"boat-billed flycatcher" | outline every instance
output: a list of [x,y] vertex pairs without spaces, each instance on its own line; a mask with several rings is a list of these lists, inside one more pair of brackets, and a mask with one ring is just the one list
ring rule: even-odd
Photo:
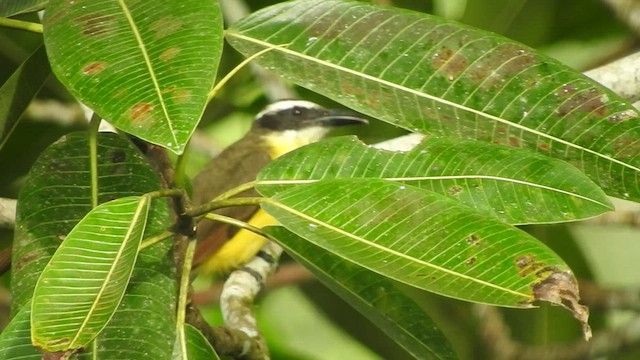
[[[297,100],[283,100],[270,105],[258,114],[250,130],[243,138],[231,145],[214,158],[193,180],[193,202],[196,206],[204,204],[222,193],[240,185],[254,180],[261,169],[271,160],[301,146],[315,142],[322,138],[334,127],[367,123],[366,120],[359,118],[348,112],[326,109],[312,102]],[[201,273],[212,273],[223,274],[240,266],[255,256],[265,243],[266,239],[247,230],[240,230],[229,225],[205,219],[198,222],[196,234],[198,242],[194,263]],[[274,219],[256,206],[246,206],[221,209],[216,212],[248,223],[259,228],[276,223]],[[244,192],[241,196],[257,196],[255,190]]]

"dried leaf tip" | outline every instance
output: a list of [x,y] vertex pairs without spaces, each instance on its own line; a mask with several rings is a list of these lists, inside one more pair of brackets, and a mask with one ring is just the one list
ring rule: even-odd
[[588,323],[589,311],[587,307],[579,303],[580,298],[578,285],[575,277],[571,271],[555,271],[550,275],[533,287],[534,297],[536,301],[546,301],[561,306],[570,311],[573,315],[581,324],[584,338],[588,341],[592,336],[592,332]]

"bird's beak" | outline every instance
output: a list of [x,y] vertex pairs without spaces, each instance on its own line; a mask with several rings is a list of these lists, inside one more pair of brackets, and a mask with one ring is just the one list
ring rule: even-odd
[[368,120],[360,117],[355,113],[350,111],[344,110],[340,110],[336,109],[334,110],[328,110],[325,116],[320,117],[315,119],[321,126],[330,127],[335,127],[353,125],[364,125],[368,124]]

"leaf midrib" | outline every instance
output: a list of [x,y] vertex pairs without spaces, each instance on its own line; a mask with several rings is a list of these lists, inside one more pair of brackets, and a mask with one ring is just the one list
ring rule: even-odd
[[[143,196],[138,200],[138,205],[135,210],[128,229],[123,241],[112,263],[111,269],[108,271],[103,283],[84,320],[82,324],[79,328],[74,338],[70,343],[70,347],[74,345],[83,332],[101,300],[103,294],[108,286],[110,280],[113,276],[125,249],[127,248],[127,245],[133,231],[136,227],[138,220],[145,211],[141,210],[145,207],[148,211],[149,196]],[[144,231],[145,224],[143,224],[143,229],[140,231]],[[81,346],[85,344],[80,344]]]
[[[404,254],[375,243],[322,221],[290,207],[269,197],[264,202],[272,205],[310,222],[326,228],[348,238],[357,241],[384,252],[433,269],[457,277],[508,293],[518,296],[523,297],[528,300],[533,300],[532,296],[494,284],[457,272],[445,268]],[[341,257],[347,261],[352,261],[339,254],[333,253]],[[362,265],[359,265],[378,273],[380,272]],[[323,247],[325,250],[329,250]]]
[[180,145],[172,125],[171,120],[157,77],[153,68],[151,60],[138,28],[127,5],[125,4],[125,0],[117,0],[130,26],[132,32],[135,38],[143,58],[153,84],[157,96],[166,120],[166,125],[173,139],[174,146]]
[[[419,181],[469,179],[483,179],[499,181],[529,186],[558,193],[588,201],[595,204],[612,210],[614,208],[610,205],[585,196],[560,189],[558,189],[543,185],[515,179],[486,175],[447,175],[445,176],[426,176],[387,178],[362,177],[358,177],[358,179],[368,178],[375,179],[379,179],[396,182],[412,182]],[[307,184],[324,180],[326,179],[301,179],[299,180],[260,180],[255,182],[255,186],[264,185],[292,185]]]
[[[475,114],[515,128],[562,144],[593,155],[623,166],[640,173],[640,168],[606,155],[563,139],[547,134],[487,113],[441,98],[398,84],[329,62],[295,51],[282,47],[278,47],[273,49],[283,53],[301,58],[308,61],[315,62],[324,66],[356,76],[386,86],[423,98],[460,110]],[[238,33],[227,29],[226,34],[244,41],[252,42],[263,47],[275,47],[267,42]]]

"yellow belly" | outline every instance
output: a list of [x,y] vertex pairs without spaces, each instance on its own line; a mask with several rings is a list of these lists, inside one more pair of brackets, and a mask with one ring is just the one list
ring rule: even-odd
[[[211,257],[206,260],[199,268],[202,273],[211,274],[223,274],[241,266],[251,260],[266,243],[267,239],[248,230],[241,229],[228,241]],[[277,224],[276,220],[260,208],[250,220],[249,224],[259,228]]]

